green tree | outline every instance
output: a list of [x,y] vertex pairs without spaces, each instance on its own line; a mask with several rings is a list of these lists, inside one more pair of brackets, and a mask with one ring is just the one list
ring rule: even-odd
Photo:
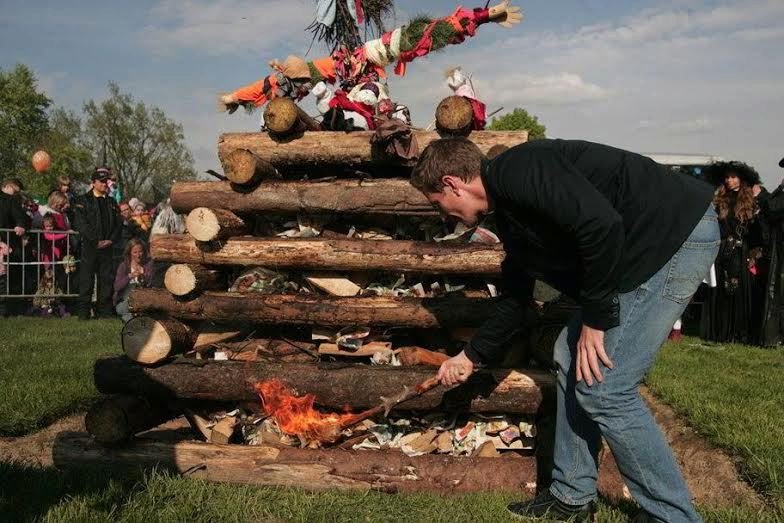
[[49,132],[46,139],[45,148],[52,158],[52,173],[59,175],[68,175],[72,180],[89,181],[90,173],[95,163],[94,154],[86,142],[83,123],[79,115],[73,111],[62,108],[57,108],[49,113]]
[[51,156],[52,164],[48,172],[39,174],[33,171],[29,163],[25,167],[21,177],[25,184],[27,192],[41,200],[45,199],[49,192],[56,184],[56,178],[60,175],[67,175],[74,181],[89,181],[90,172],[94,164],[93,154],[88,146],[84,142],[83,126],[80,118],[75,112],[61,108],[56,108],[48,113],[48,128],[36,145],[45,151]]
[[146,201],[160,200],[167,195],[172,183],[176,180],[195,177],[195,171],[192,157],[185,144],[182,125],[169,119],[162,110],[135,100],[130,94],[122,92],[117,84],[109,83],[109,98],[99,103],[91,100],[84,105],[85,120],[84,125],[86,142],[94,153],[102,151],[105,143],[108,164],[117,174],[121,189],[126,197],[134,196]]
[[34,73],[26,65],[18,64],[12,69],[7,71],[0,69],[0,177],[17,176],[27,179],[32,176],[31,157],[36,148],[40,146],[48,130],[47,108],[51,105],[51,100],[38,89]]
[[529,140],[541,139],[546,137],[546,127],[540,123],[537,117],[528,113],[524,108],[516,108],[511,112],[499,117],[494,117],[488,127],[491,130],[528,130],[529,134]]

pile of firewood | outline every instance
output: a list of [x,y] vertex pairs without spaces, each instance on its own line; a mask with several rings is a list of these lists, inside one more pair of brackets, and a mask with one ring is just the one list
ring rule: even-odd
[[[82,434],[63,439],[55,450],[55,461],[64,466],[87,462],[132,468],[155,464],[209,479],[318,488],[461,491],[530,489],[536,482],[535,452],[553,411],[554,378],[549,370],[521,370],[535,356],[529,353],[512,368],[481,369],[465,385],[446,391],[439,387],[394,407],[388,419],[381,415],[350,428],[329,441],[305,437],[269,413],[259,396],[259,383],[281,382],[298,398],[307,395],[323,417],[375,408],[382,397],[390,397],[431,377],[444,359],[460,350],[475,328],[491,313],[503,251],[489,230],[452,231],[423,196],[408,184],[409,169],[378,153],[370,146],[369,133],[306,132],[298,137],[280,140],[261,133],[225,134],[218,143],[226,181],[176,183],[171,191],[173,209],[187,216],[187,234],[153,236],[150,249],[155,262],[167,264],[163,287],[138,290],[131,296],[131,311],[137,315],[122,330],[123,355],[100,358],[95,365],[95,384],[107,396],[87,413],[86,427],[98,445]],[[184,413],[199,441],[164,441],[136,436]],[[525,142],[527,133],[479,131],[469,137],[483,150]],[[421,149],[438,134],[413,131]],[[542,321],[561,322],[557,310]]]

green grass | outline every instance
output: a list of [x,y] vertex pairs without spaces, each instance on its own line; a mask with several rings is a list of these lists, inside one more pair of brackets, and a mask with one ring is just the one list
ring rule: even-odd
[[[510,521],[502,510],[511,497],[487,494],[445,498],[433,495],[389,495],[374,493],[310,493],[297,490],[214,484],[151,472],[141,481],[82,470],[66,474],[52,469],[0,462],[0,513],[3,521],[104,521],[108,522],[185,521],[399,522]],[[648,382],[657,395],[690,418],[692,424],[712,441],[744,459],[743,470],[759,489],[781,506],[784,428],[784,352],[740,347],[704,348],[691,338],[679,346],[666,346]],[[97,321],[13,319],[0,322],[0,435],[25,434],[64,415],[80,410],[97,395],[92,383],[92,363],[98,354],[119,351],[119,321]],[[703,507],[701,511],[708,522],[725,523],[782,521],[781,512],[754,513],[742,508],[716,511]],[[600,523],[625,522],[635,509],[630,504],[618,507],[601,504]]]
[[[282,489],[208,483],[200,480],[178,478],[152,471],[140,483],[83,472],[78,476],[57,474],[50,470],[0,464],[0,512],[10,521],[34,519],[49,522],[89,521],[94,522],[213,522],[217,521],[258,522],[440,522],[492,522],[521,521],[507,516],[503,507],[515,498],[502,495],[484,494],[445,497],[434,495],[396,495],[354,492],[331,492],[315,493],[294,489]],[[737,509],[720,511],[702,510],[706,522],[725,523],[772,523],[778,521],[775,515]],[[601,523],[625,523],[636,510],[630,503],[617,508],[602,503],[597,520]]]
[[741,458],[741,470],[756,488],[784,507],[784,351],[763,349],[737,345],[723,346],[710,345],[695,338],[687,338],[679,344],[665,346],[654,368],[648,377],[647,383],[656,396],[687,417],[691,425],[712,442]]
[[42,427],[63,416],[82,409],[98,394],[93,384],[92,373],[93,363],[97,355],[120,351],[119,334],[122,323],[118,320],[96,320],[85,322],[74,319],[55,319],[7,318],[0,320],[0,411],[0,436],[12,436],[25,434]]

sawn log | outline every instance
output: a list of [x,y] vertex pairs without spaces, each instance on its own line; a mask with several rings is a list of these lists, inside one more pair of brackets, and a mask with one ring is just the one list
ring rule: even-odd
[[330,181],[266,181],[254,190],[247,192],[234,191],[230,182],[205,182],[183,181],[174,183],[171,192],[171,202],[176,212],[187,213],[198,207],[222,208],[239,213],[267,212],[272,213],[336,213],[374,215],[394,214],[398,215],[437,216],[436,212],[426,198],[405,179],[348,180],[341,179]]
[[[313,175],[337,168],[370,169],[381,166],[398,166],[397,162],[384,156],[371,147],[370,141],[373,131],[360,131],[348,133],[326,131],[322,132],[307,132],[293,140],[277,141],[264,133],[227,133],[220,136],[218,146],[218,155],[222,162],[235,149],[247,149],[279,170],[283,175],[292,170],[300,171],[306,170]],[[469,138],[485,153],[492,147],[499,144],[511,147],[527,141],[528,131],[479,131],[471,133]],[[413,131],[421,152],[431,141],[440,138],[436,132]],[[410,168],[400,167],[396,170],[399,175],[410,172]],[[224,172],[229,170],[224,166]]]
[[432,492],[452,494],[482,491],[505,492],[530,495],[536,478],[536,466],[534,457],[512,458],[476,458],[428,455],[409,457],[398,451],[313,450],[262,446],[222,445],[191,441],[171,442],[146,436],[123,448],[106,449],[98,445],[84,433],[64,432],[58,435],[53,447],[53,461],[57,468],[83,470],[86,466],[137,474],[156,466],[175,473],[187,473],[188,477],[231,483],[304,488],[317,491],[338,489],[371,490],[386,492]]
[[458,295],[433,298],[354,297],[348,298],[307,294],[289,295],[271,294],[207,292],[188,301],[175,298],[165,290],[148,288],[133,290],[130,297],[130,310],[135,313],[145,314],[164,313],[170,317],[182,320],[205,320],[219,322],[233,321],[266,324],[281,324],[339,326],[357,324],[377,326],[430,328],[460,326],[478,326],[492,314],[494,300],[489,298],[468,298]]
[[[342,410],[346,405],[356,412],[376,406],[382,396],[387,397],[400,393],[404,386],[414,386],[432,376],[433,370],[427,367],[400,367],[320,363],[322,364],[180,360],[155,367],[141,366],[124,357],[102,357],[95,362],[94,375],[96,387],[102,393],[135,395],[163,400],[168,398],[210,400],[226,402],[259,401],[254,383],[278,378],[300,394],[314,394],[318,405],[329,409]],[[445,392],[441,387],[399,406],[404,410],[437,410],[467,412],[499,412],[511,414],[547,413],[552,405],[554,378],[550,372],[495,369],[477,371],[464,385]]]
[[264,266],[270,268],[288,268],[304,270],[382,271],[411,272],[426,274],[474,274],[499,275],[504,253],[501,245],[471,244],[449,244],[400,240],[280,239],[277,238],[236,237],[214,244],[198,244],[188,235],[161,235],[153,235],[151,242],[151,254],[156,261],[218,265]]

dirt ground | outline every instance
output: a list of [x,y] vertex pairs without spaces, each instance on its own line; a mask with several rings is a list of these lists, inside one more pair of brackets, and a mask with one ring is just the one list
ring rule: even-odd
[[[746,483],[739,477],[733,459],[724,452],[712,446],[670,408],[654,399],[650,392],[644,389],[643,394],[676,455],[696,503],[700,505],[719,508],[742,505],[758,508],[764,507],[764,500]],[[0,460],[21,462],[43,466],[52,466],[52,445],[57,434],[63,431],[84,431],[83,415],[75,415],[63,419],[36,433],[20,438],[0,438]],[[600,477],[600,490],[611,497],[629,497],[611,453],[605,452],[602,457],[602,473]],[[170,431],[183,428],[184,420],[175,420],[160,428]]]
[[[694,500],[699,505],[721,508],[727,508],[742,505],[759,509],[765,506],[763,498],[739,477],[733,458],[723,451],[713,446],[688,425],[686,421],[668,406],[656,400],[647,388],[642,388],[641,392],[671,447],[682,470]],[[620,492],[629,497],[611,453],[607,452],[602,455],[601,467],[603,471],[599,483],[600,490],[614,497]]]

